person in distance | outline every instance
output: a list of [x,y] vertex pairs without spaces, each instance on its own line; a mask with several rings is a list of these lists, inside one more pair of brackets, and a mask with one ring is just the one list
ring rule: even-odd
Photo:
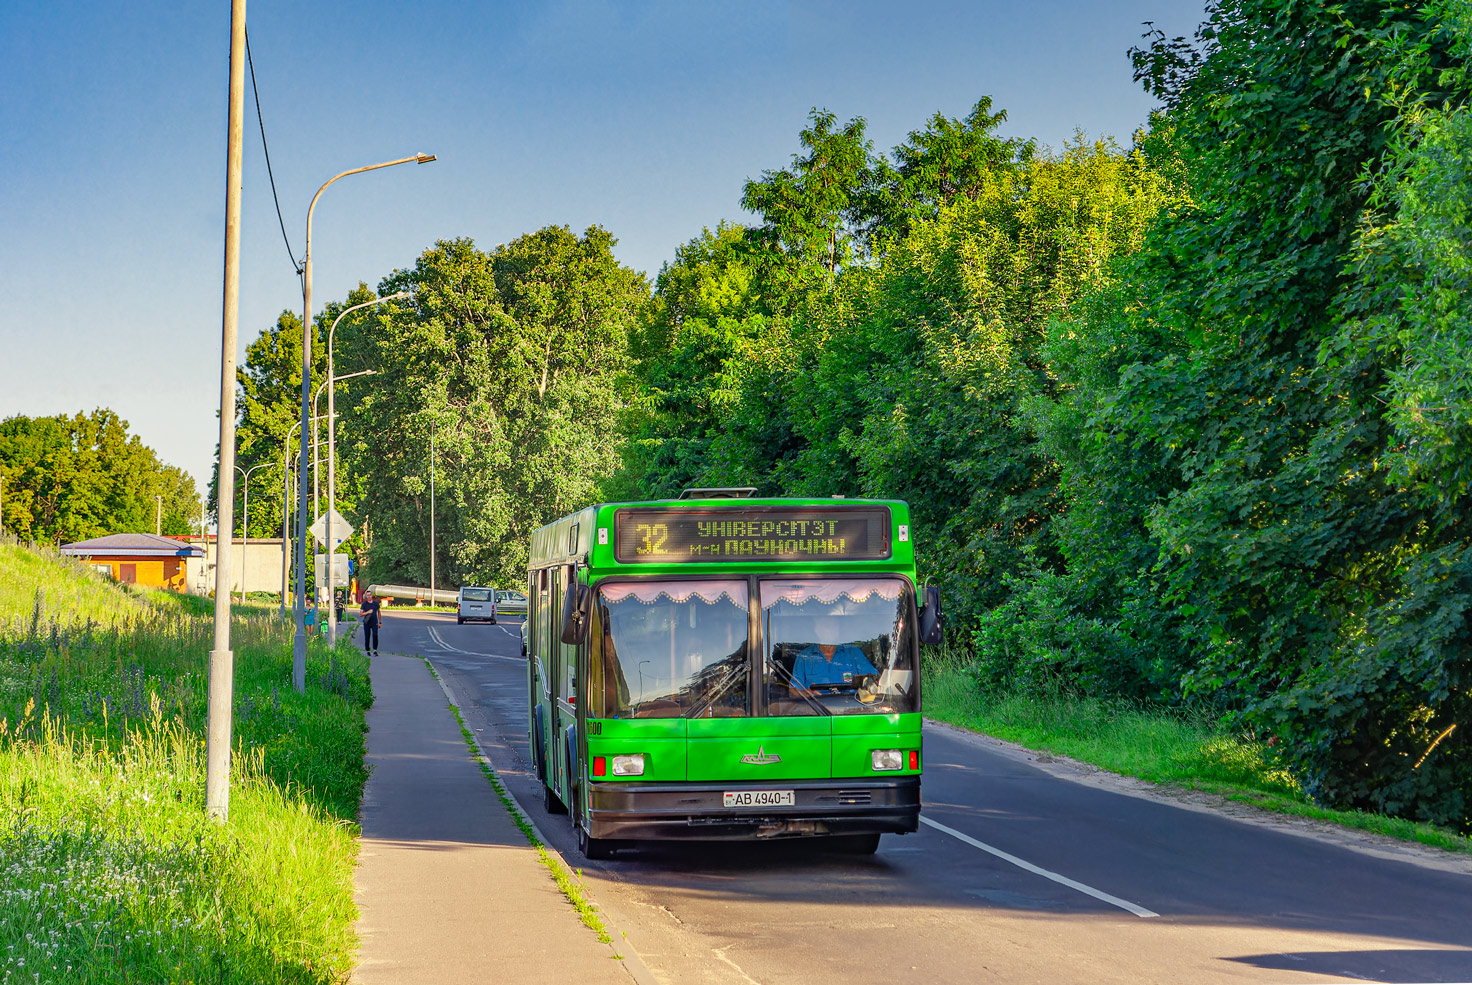
[[381,612],[381,603],[370,589],[364,595],[361,605],[360,613],[364,629],[364,651],[371,654],[377,654],[379,645],[379,635]]

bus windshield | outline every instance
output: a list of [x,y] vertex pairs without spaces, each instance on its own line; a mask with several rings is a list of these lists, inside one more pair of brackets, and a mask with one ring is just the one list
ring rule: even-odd
[[894,713],[915,711],[915,687],[910,590],[905,579],[877,577],[786,580],[767,579],[760,583],[763,666],[762,677],[770,716]]
[[617,718],[729,717],[750,715],[748,655],[748,586],[744,580],[694,580],[686,581],[645,581],[600,586],[594,615],[589,696],[594,717]]

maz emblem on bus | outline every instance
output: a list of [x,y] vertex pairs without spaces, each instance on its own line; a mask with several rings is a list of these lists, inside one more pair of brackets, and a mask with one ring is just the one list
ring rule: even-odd
[[780,762],[782,757],[775,755],[771,755],[765,754],[764,747],[760,746],[757,754],[747,754],[740,757],[740,762],[745,764],[760,765],[768,765]]

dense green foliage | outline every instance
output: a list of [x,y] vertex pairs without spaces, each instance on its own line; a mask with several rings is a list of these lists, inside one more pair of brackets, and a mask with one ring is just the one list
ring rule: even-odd
[[[1053,392],[1053,378],[1040,353],[1048,320],[1105,277],[1112,257],[1135,248],[1172,188],[1143,147],[1127,153],[1106,142],[1077,141],[1055,154],[989,135],[1000,119],[983,99],[965,121],[935,117],[887,160],[870,158],[831,177],[851,185],[811,205],[809,221],[798,222],[799,190],[815,183],[811,155],[748,185],[747,202],[774,209],[760,230],[722,226],[687,244],[661,274],[636,338],[635,352],[645,389],[626,456],[637,493],[667,496],[688,485],[753,484],[767,492],[907,498],[915,509],[927,566],[970,622],[1006,596],[1005,578],[1033,549],[1053,553],[1047,529],[1058,508],[1056,465],[1040,452],[1033,426],[1021,411],[1028,400]],[[806,265],[811,273],[784,282],[806,286],[796,294],[775,295],[770,272]],[[831,116],[817,113],[803,144],[825,148]],[[850,152],[864,152],[861,120],[846,127]],[[949,149],[958,159],[946,171],[934,160]]]
[[598,481],[614,469],[629,325],[648,297],[643,279],[612,258],[613,237],[593,226],[580,238],[563,228],[549,227],[484,253],[467,240],[444,241],[422,254],[415,266],[386,277],[379,292],[413,291],[410,302],[378,306],[362,328],[338,329],[341,356],[378,369],[359,399],[339,404],[346,438],[338,450],[362,491],[358,510],[369,533],[368,576],[374,582],[429,584],[431,467],[433,463],[437,577],[442,585],[469,583],[516,585],[524,581],[530,533],[539,526],[594,499]]
[[[428,446],[436,447],[441,581],[518,579],[531,528],[594,499],[670,496],[691,485],[751,485],[768,494],[903,497],[913,506],[922,573],[945,589],[953,640],[972,647],[971,680],[991,693],[1074,693],[1209,713],[1249,736],[1322,805],[1378,811],[1472,830],[1472,549],[1469,397],[1472,161],[1467,0],[1393,6],[1366,0],[1219,0],[1193,39],[1148,35],[1133,57],[1137,77],[1163,104],[1128,148],[1080,135],[1059,149],[998,135],[1005,116],[984,97],[961,119],[935,114],[890,153],[875,153],[863,120],[814,109],[788,167],[764,171],[741,189],[751,226],[721,223],[688,241],[647,287],[612,259],[608,234],[542,230],[486,255],[464,241],[442,242],[379,287],[414,291],[411,304],[376,308],[339,339],[344,359],[382,373],[343,404],[348,496],[370,538],[375,579],[428,581]],[[251,380],[289,389],[292,366],[272,370],[276,341],[252,355]]]
[[162,497],[162,525],[164,534],[188,534],[200,513],[200,501],[192,478],[181,469],[161,463],[153,451],[128,432],[128,424],[110,410],[100,408],[89,414],[34,418],[16,416],[0,421],[0,482],[3,501],[0,529],[24,539],[59,544],[115,533],[155,531],[158,518],[156,496]]
[[346,642],[334,652],[313,640],[305,695],[291,689],[290,627],[265,612],[237,611],[232,637],[235,657],[235,741],[230,824],[215,825],[204,817],[205,656],[210,646],[212,620],[208,600],[133,590],[105,581],[72,560],[0,542],[0,825],[0,976],[12,981],[111,982],[125,979],[232,983],[342,981],[353,955],[352,830],[364,781],[364,710],[371,701],[365,657]]
[[871,158],[861,119],[844,126],[816,110],[791,167],[748,183],[743,202],[763,220],[753,231],[722,227],[691,242],[662,273],[634,350],[646,389],[620,488],[662,495],[684,484],[757,484],[764,492],[896,496],[911,501],[926,572],[946,586],[955,625],[975,641],[978,686],[1013,691],[1066,689],[1211,708],[1255,733],[1321,802],[1471,828],[1472,543],[1467,522],[1468,209],[1470,204],[1466,3],[1417,6],[1236,0],[1214,4],[1195,40],[1151,36],[1134,57],[1138,76],[1165,104],[1128,153],[1081,140],[1056,154],[989,136],[998,119],[985,100],[963,121],[936,117],[887,159]]

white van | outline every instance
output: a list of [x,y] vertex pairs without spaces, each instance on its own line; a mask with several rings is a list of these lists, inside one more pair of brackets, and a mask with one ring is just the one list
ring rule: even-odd
[[494,589],[487,587],[463,587],[459,590],[457,606],[457,624],[463,624],[469,620],[485,620],[493,624],[497,623],[497,614]]

